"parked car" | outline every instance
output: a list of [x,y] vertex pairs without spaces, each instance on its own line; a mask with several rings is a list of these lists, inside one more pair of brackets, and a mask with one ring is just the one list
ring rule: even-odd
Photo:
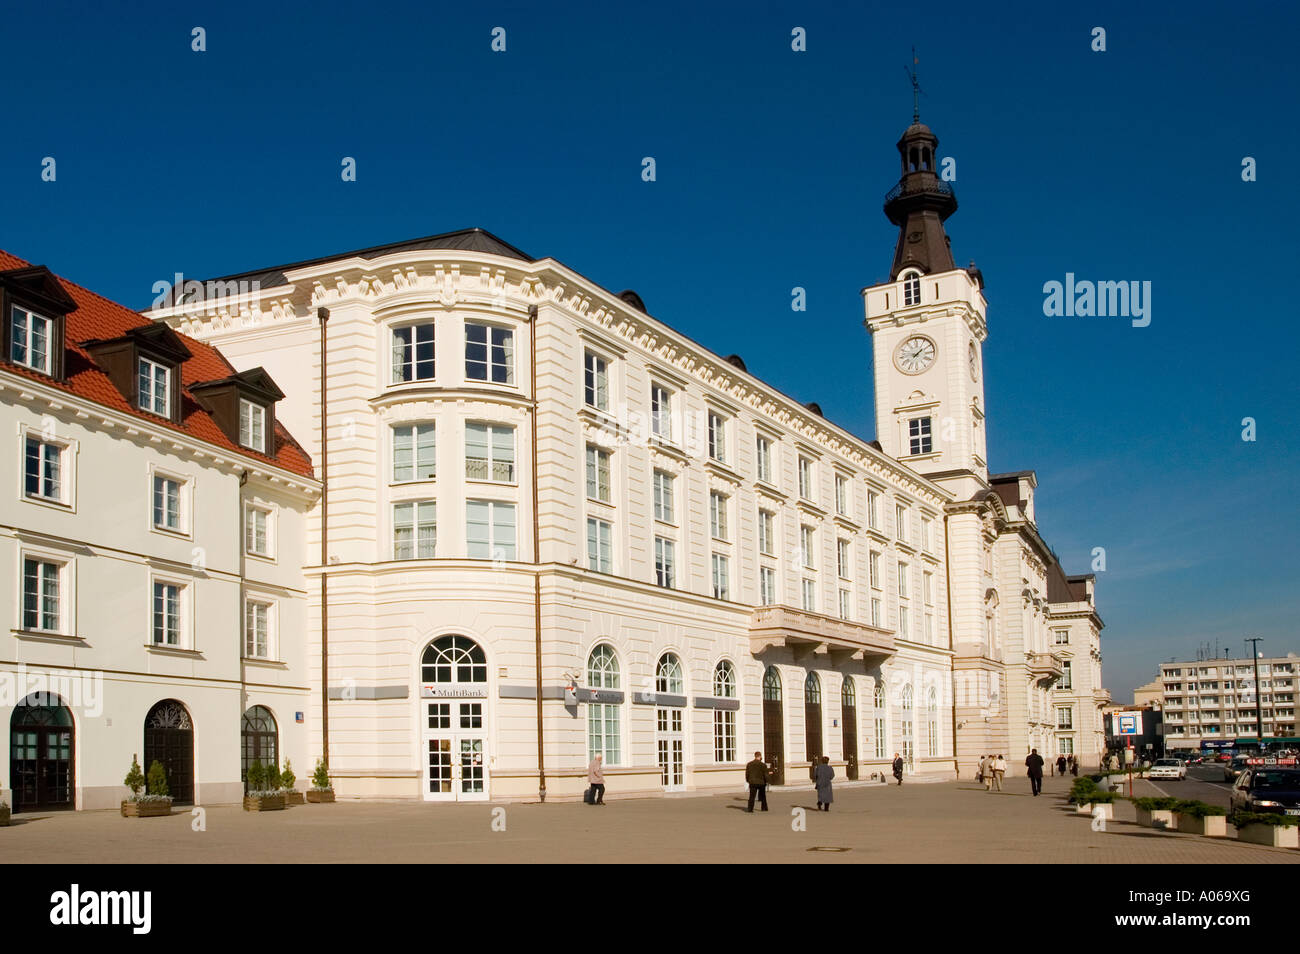
[[1162,779],[1185,780],[1187,772],[1186,765],[1178,758],[1162,758],[1156,760],[1148,775],[1149,780]]
[[1300,770],[1252,766],[1242,771],[1233,786],[1230,797],[1230,811],[1235,812],[1279,813],[1300,816]]
[[1240,756],[1234,758],[1223,766],[1224,776],[1224,780],[1228,782],[1234,782],[1247,767],[1247,756]]

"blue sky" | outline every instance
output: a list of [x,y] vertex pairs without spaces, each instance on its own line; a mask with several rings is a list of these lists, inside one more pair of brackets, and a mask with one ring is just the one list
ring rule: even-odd
[[[0,246],[137,308],[176,270],[200,278],[477,225],[537,256],[553,256],[611,289],[636,288],[654,315],[720,353],[741,352],[753,372],[866,438],[874,435],[869,339],[861,324],[860,287],[887,277],[895,236],[879,205],[899,174],[894,143],[911,118],[909,47],[919,48],[923,116],[956,164],[960,209],[947,225],[959,264],[975,258],[986,276],[990,334],[984,355],[992,469],[1037,471],[1039,526],[1070,572],[1088,571],[1094,546],[1107,549],[1098,585],[1107,686],[1123,699],[1165,658],[1187,658],[1207,639],[1239,653],[1243,636],[1261,635],[1265,652],[1300,651],[1296,479],[1297,366],[1296,259],[1297,78],[1293,44],[1300,17],[1289,3],[1179,4],[1172,15],[1110,3],[1079,11],[1042,4],[712,4],[490,4],[370,8],[323,2],[300,6],[225,4],[24,5],[5,14],[10,44],[0,66],[10,103],[0,166]],[[1043,316],[1043,284],[1069,273],[1085,279],[1152,281],[1152,322]],[[807,288],[808,313],[791,314],[790,291]],[[340,181],[341,157],[357,158],[357,182]],[[790,30],[806,28],[808,52],[791,52]],[[207,29],[207,52],[190,51],[192,27]],[[1241,181],[1244,156],[1258,160],[1258,182]],[[641,181],[643,156],[657,159],[657,182]],[[506,28],[506,53],[489,50],[494,26]],[[39,180],[44,156],[57,159],[57,181]],[[1094,26],[1107,29],[1107,52],[1090,50]],[[1240,440],[1245,416],[1257,419],[1257,441]]]

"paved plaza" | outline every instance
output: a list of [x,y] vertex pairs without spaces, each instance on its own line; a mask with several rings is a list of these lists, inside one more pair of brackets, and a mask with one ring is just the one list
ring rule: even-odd
[[[971,780],[943,783],[837,788],[832,812],[816,813],[812,788],[776,790],[769,798],[771,812],[747,815],[742,794],[612,800],[602,808],[572,802],[540,804],[432,804],[401,802],[350,802],[296,806],[277,813],[247,813],[234,804],[205,809],[206,831],[192,831],[196,820],[188,809],[178,809],[171,818],[126,819],[111,811],[18,815],[12,828],[0,829],[0,856],[8,863],[58,862],[205,863],[496,862],[973,863],[1222,864],[1299,863],[1300,852],[1139,828],[1129,802],[1115,805],[1116,818],[1101,833],[1063,801],[1070,779],[1047,778],[1041,798],[1031,798],[1026,779],[1008,780],[1006,793],[989,793]],[[793,830],[795,807],[806,808],[806,831]]]

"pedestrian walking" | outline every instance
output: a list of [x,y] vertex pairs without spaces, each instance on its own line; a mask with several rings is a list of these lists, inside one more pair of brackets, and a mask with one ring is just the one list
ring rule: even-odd
[[1062,777],[1066,774],[1067,764],[1066,758],[1063,754],[1058,756],[1056,763],[1057,775]]
[[815,768],[815,784],[818,797],[818,809],[824,811],[830,811],[830,805],[833,800],[832,781],[835,775],[834,770],[830,765],[828,756],[822,756],[821,761]]
[[768,809],[766,794],[766,789],[769,782],[769,771],[761,756],[761,752],[755,752],[753,760],[747,764],[745,776],[749,787],[749,793],[747,811],[753,814],[756,795],[762,806],[761,810],[767,813]]
[[1026,759],[1025,764],[1028,776],[1031,782],[1032,794],[1036,798],[1041,792],[1041,784],[1043,776],[1044,761],[1035,747]]
[[993,784],[997,792],[1003,791],[1002,784],[1006,769],[1006,761],[1002,755],[998,754],[993,759]]
[[977,782],[983,781],[987,756],[981,755],[977,763],[976,768],[975,777]]
[[897,784],[901,786],[903,776],[904,762],[899,753],[896,753],[892,765],[893,776],[897,779]]
[[993,755],[981,756],[980,768],[982,780],[984,784],[986,791],[991,790],[993,779]]
[[1079,765],[1077,757],[1072,755],[1070,758],[1070,763],[1069,767],[1072,776],[1077,778],[1079,773]]
[[588,768],[588,779],[591,791],[591,800],[589,804],[604,805],[605,783],[602,766],[603,756],[598,753],[591,761]]

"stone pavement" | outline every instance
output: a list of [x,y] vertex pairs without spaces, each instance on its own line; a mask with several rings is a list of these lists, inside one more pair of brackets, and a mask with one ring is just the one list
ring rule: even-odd
[[[1138,828],[1130,803],[1116,804],[1116,819],[1101,833],[1063,801],[1070,779],[1047,778],[1042,798],[1030,798],[1027,779],[1008,779],[1006,793],[988,793],[973,781],[838,788],[832,812],[817,813],[812,789],[779,789],[769,796],[771,813],[745,814],[742,794],[612,800],[602,808],[573,803],[491,805],[360,802],[296,806],[277,813],[246,813],[237,805],[206,808],[206,831],[195,832],[188,808],[166,819],[124,819],[113,811],[16,815],[14,826],[0,830],[0,859],[7,863],[66,863],[483,862],[972,863],[1223,864],[1298,863],[1300,852]],[[806,831],[792,831],[793,807],[806,807]],[[506,831],[493,831],[494,810],[503,810]],[[813,848],[848,848],[841,853]]]

